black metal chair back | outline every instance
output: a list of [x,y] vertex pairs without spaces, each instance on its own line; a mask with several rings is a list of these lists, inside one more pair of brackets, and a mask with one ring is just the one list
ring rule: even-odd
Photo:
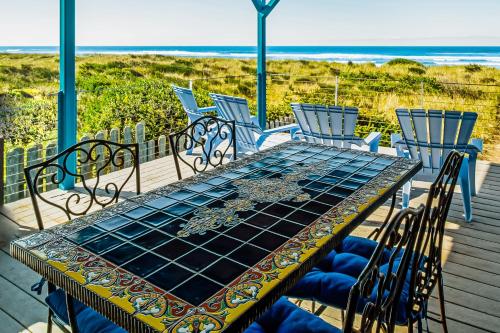
[[[25,177],[40,231],[44,228],[43,221],[39,205],[39,200],[47,204],[60,209],[64,212],[69,220],[75,217],[86,215],[93,206],[97,205],[103,208],[118,201],[124,187],[135,172],[136,180],[136,193],[140,194],[139,151],[139,144],[122,144],[98,139],[81,142],[67,149],[53,157],[41,163],[30,166],[24,169]],[[82,191],[76,191],[61,203],[53,202],[43,195],[44,180],[49,181],[54,185],[60,185],[68,177],[74,177],[76,183],[81,183]],[[102,177],[109,168],[119,169],[129,164],[131,165],[131,169],[126,178],[120,183],[115,183],[110,181],[102,182]],[[77,167],[76,172],[69,167],[70,161],[76,160]],[[99,194],[99,189],[103,189],[103,198]],[[88,196],[89,202],[84,201]],[[95,164],[95,170],[92,169]]]
[[[225,120],[212,116],[204,116],[191,123],[191,124],[180,132],[174,133],[169,136],[170,148],[174,158],[178,178],[182,180],[182,175],[180,166],[180,162],[188,166],[195,174],[206,171],[210,167],[216,167],[223,164],[224,159],[229,152],[234,161],[236,158],[236,139],[235,122]],[[202,155],[198,156],[188,157],[189,155],[182,155],[181,151],[191,150],[196,147],[200,147]]]
[[[344,332],[393,332],[397,314],[398,305],[408,273],[412,263],[417,258],[412,254],[420,252],[421,242],[418,237],[424,208],[422,204],[418,209],[404,209],[394,216],[385,229],[378,244],[367,265],[350,291],[344,326]],[[357,310],[363,306],[360,328],[354,329],[354,321]],[[381,270],[381,265],[387,265],[387,270]],[[387,251],[392,251],[387,262]]]
[[409,303],[409,308],[406,310],[415,317],[419,313],[424,310],[436,284],[438,284],[439,288],[442,322],[444,330],[447,331],[444,310],[444,303],[442,279],[442,266],[441,259],[446,220],[448,214],[459,175],[464,155],[464,154],[453,150],[447,157],[445,162],[442,167],[438,176],[431,186],[428,195],[425,208],[422,225],[422,234],[423,244],[418,263],[419,267],[415,268],[411,283],[410,292],[410,299],[414,301]]

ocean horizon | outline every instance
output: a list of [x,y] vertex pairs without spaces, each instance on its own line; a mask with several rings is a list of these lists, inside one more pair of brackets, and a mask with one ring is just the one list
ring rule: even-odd
[[[404,58],[418,61],[428,66],[447,65],[460,65],[475,64],[500,68],[500,46],[362,46],[268,46],[267,51],[267,59],[285,59],[325,61],[345,63],[350,61],[354,63],[365,63],[370,62],[380,66],[394,58]],[[78,55],[103,54],[143,54],[186,57],[226,58],[249,59],[255,58],[257,50],[255,46],[78,46],[76,51]],[[53,54],[58,53],[58,46],[0,46],[0,53],[17,54]]]

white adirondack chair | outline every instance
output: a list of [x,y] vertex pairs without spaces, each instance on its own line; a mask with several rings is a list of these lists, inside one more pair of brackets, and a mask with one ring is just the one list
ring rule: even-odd
[[[211,112],[216,112],[217,110],[215,106],[200,108],[198,106],[195,98],[191,89],[181,87],[174,85],[172,85],[173,90],[179,99],[188,117],[188,125],[189,125]],[[186,151],[187,155],[191,155],[194,146]],[[199,134],[194,138],[195,142],[199,140]]]
[[236,125],[236,135],[237,153],[239,154],[254,153],[260,150],[263,144],[270,135],[277,133],[290,132],[292,140],[295,136],[295,133],[299,128],[297,124],[286,125],[272,129],[262,130],[258,124],[256,117],[251,117],[247,101],[246,99],[236,97],[217,94],[209,94],[216,105],[219,117],[229,120],[234,120]]
[[371,152],[378,152],[378,148],[381,137],[381,133],[377,132],[372,132],[364,139],[354,135],[358,114],[358,109],[338,106],[328,106],[313,104],[308,104],[292,103],[291,106],[297,120],[301,129],[296,135],[301,136],[308,142],[325,144],[343,148],[351,148],[352,144],[360,146],[368,146]]
[[[471,196],[476,196],[475,176],[476,162],[478,153],[482,152],[483,144],[482,139],[470,139],[477,117],[477,113],[467,112],[432,110],[427,111],[420,109],[398,109],[396,112],[403,134],[391,134],[391,143],[396,150],[398,156],[421,160],[423,164],[423,170],[420,175],[426,178],[432,178],[438,174],[441,167],[450,151],[455,150],[468,154],[464,159],[461,167],[459,181],[463,198],[465,218],[468,223],[472,220]],[[408,207],[410,198],[411,181],[403,186],[403,208]]]

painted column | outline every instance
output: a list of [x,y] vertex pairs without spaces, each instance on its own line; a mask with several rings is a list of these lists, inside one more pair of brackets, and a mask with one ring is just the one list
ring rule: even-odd
[[[58,151],[60,152],[77,143],[77,113],[75,80],[76,76],[75,69],[75,0],[60,0],[60,90],[58,94]],[[74,188],[74,177],[66,175],[59,187],[66,190]],[[76,172],[76,157],[73,153],[66,162],[66,168],[72,172]],[[63,160],[58,162],[62,164]]]
[[259,124],[262,129],[266,129],[267,115],[266,104],[267,100],[266,87],[266,21],[266,16],[263,12],[258,12],[258,39],[257,62],[257,115]]
[[257,117],[261,128],[265,130],[267,121],[266,98],[266,76],[267,78],[266,69],[266,18],[272,11],[279,1],[280,0],[271,0],[267,5],[265,0],[252,0],[257,12],[258,35],[257,58]]

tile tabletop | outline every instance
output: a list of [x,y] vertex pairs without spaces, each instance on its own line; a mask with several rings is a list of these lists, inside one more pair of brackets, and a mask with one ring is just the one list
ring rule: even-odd
[[182,332],[241,330],[253,320],[361,222],[362,218],[379,206],[420,169],[419,162],[388,156],[305,143],[290,142],[236,161],[216,169],[130,199],[106,209],[15,241],[11,245],[12,255],[80,300],[131,331]]

